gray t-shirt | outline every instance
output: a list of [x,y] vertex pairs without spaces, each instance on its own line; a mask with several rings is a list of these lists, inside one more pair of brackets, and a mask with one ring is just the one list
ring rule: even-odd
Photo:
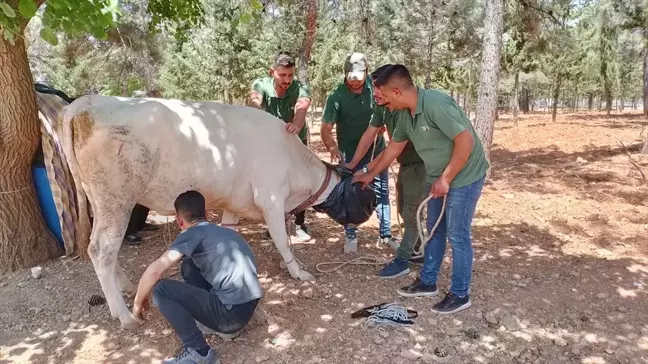
[[183,254],[186,258],[192,259],[194,263],[200,270],[202,275],[213,287],[211,292],[217,295],[223,304],[228,305],[242,304],[263,297],[263,292],[258,279],[255,258],[249,246],[242,236],[230,229],[206,222],[201,222],[180,233],[171,245],[169,249],[175,250]]

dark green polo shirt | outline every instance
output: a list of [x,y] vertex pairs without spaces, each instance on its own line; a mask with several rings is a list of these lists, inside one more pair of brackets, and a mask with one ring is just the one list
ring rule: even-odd
[[[338,147],[342,153],[344,153],[348,159],[352,158],[363,134],[369,125],[375,103],[373,96],[373,88],[370,77],[366,77],[365,84],[362,93],[356,94],[350,91],[344,81],[337,85],[333,91],[328,95],[325,105],[322,122],[336,125],[336,135]],[[376,147],[374,153],[375,156],[384,149],[384,138],[380,135],[376,142]],[[370,147],[368,154],[373,153]]]
[[[377,128],[385,126],[391,139],[393,137],[396,124],[396,119],[395,117],[397,113],[404,113],[406,117],[411,117],[406,110],[397,110],[391,111],[385,106],[378,105],[376,104],[370,121],[370,125]],[[408,165],[422,162],[422,160],[416,151],[412,143],[409,140],[405,148],[398,157],[397,160],[401,165]]]
[[475,182],[484,176],[489,167],[481,142],[468,118],[452,97],[440,91],[419,88],[417,105],[414,117],[400,113],[396,114],[396,127],[393,138],[395,142],[410,140],[426,165],[427,182],[432,183],[442,175],[450,160],[454,145],[453,139],[460,133],[468,129],[474,138],[474,145],[467,162],[451,183],[451,188],[462,187]]
[[[262,103],[261,107],[267,112],[281,119],[287,123],[292,122],[295,114],[295,104],[299,98],[311,98],[310,90],[307,85],[302,83],[298,80],[294,80],[286,92],[283,97],[278,97],[274,87],[273,78],[267,77],[255,80],[252,85],[252,89],[258,92],[262,95]],[[308,126],[306,122],[298,134],[300,139],[303,141],[307,140]]]

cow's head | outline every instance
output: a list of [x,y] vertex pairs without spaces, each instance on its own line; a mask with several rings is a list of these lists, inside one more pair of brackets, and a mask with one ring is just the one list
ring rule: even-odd
[[312,207],[316,211],[324,213],[340,224],[345,225],[349,224],[356,226],[360,225],[368,220],[372,214],[377,204],[375,192],[370,186],[363,188],[362,183],[352,183],[353,175],[352,171],[341,165],[334,166],[325,162],[327,168],[331,168],[333,173],[339,174],[340,180],[323,203]]

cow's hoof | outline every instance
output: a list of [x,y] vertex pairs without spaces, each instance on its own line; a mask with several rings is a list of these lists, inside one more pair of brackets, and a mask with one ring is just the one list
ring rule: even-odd
[[133,330],[139,328],[141,324],[130,311],[127,314],[120,317],[121,327],[128,330]]
[[298,274],[296,278],[302,281],[315,281],[315,277],[313,275],[306,271],[305,270],[301,270]]
[[134,319],[129,319],[122,321],[121,322],[121,327],[127,330],[134,330],[139,328],[141,324],[136,320],[133,318]]

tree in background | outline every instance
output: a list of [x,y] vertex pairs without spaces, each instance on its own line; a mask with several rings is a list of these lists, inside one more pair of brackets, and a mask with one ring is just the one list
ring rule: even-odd
[[500,69],[500,57],[503,27],[503,0],[492,0],[487,2],[485,17],[485,29],[483,41],[482,60],[481,70],[476,112],[475,129],[483,144],[486,156],[490,161],[490,155],[497,103],[498,74]]
[[[0,271],[14,270],[53,258],[61,252],[45,224],[39,209],[31,175],[31,163],[39,143],[39,128],[32,75],[29,65],[25,41],[25,30],[30,20],[45,2],[44,0],[0,0],[0,171],[0,260]],[[52,45],[59,43],[55,31],[61,31],[74,36],[90,33],[92,41],[105,41],[108,37],[108,32],[119,18],[118,4],[116,0],[98,0],[93,2],[80,0],[48,0],[42,15],[43,27],[38,34]],[[151,28],[159,27],[176,32],[178,39],[182,39],[184,30],[197,25],[202,13],[200,2],[193,0],[151,0],[148,4],[148,13],[151,17]]]

